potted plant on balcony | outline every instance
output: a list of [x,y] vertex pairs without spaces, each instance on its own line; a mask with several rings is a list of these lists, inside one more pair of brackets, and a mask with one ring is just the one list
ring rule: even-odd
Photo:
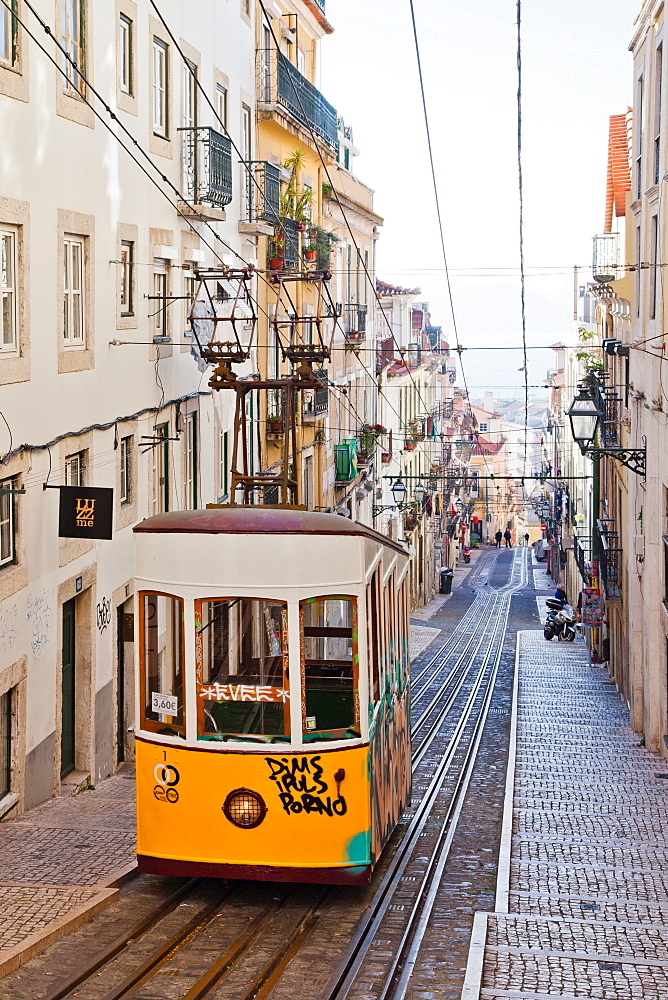
[[313,243],[307,243],[303,248],[303,255],[305,261],[315,261],[317,257],[317,246]]
[[281,270],[284,266],[284,237],[282,233],[277,233],[269,240],[267,253],[268,257],[268,265],[270,270]]
[[282,417],[274,415],[269,415],[267,418],[267,433],[271,435],[279,435],[283,433],[284,426]]

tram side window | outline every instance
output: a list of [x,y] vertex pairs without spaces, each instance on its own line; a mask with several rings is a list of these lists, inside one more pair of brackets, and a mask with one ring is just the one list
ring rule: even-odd
[[337,596],[329,598],[316,598],[301,603],[300,609],[304,671],[304,740],[310,740],[357,738],[360,734],[359,719],[357,629],[356,603],[353,598]]
[[287,609],[284,603],[259,599],[231,598],[212,600],[199,600],[195,602],[198,738],[202,740],[290,741],[289,692],[287,652]]
[[184,661],[183,638],[183,621],[184,609],[182,600],[168,595],[153,593],[141,593],[140,599],[141,654],[144,716],[142,723],[143,728],[165,735],[184,735],[185,719],[183,691]]
[[378,571],[376,571],[371,581],[367,586],[367,647],[368,653],[371,703],[376,704],[380,698],[380,664],[381,652],[379,640],[380,636],[379,628],[381,624],[378,612],[379,605],[378,596]]

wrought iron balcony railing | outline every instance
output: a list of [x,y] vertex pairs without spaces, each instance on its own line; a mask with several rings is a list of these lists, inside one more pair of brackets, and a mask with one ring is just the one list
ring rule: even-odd
[[260,102],[272,104],[279,103],[298,121],[310,128],[332,151],[338,148],[338,117],[336,111],[320,92],[283,54],[272,49],[261,49],[259,53],[259,74]]
[[340,322],[346,336],[353,341],[363,340],[366,335],[367,307],[365,304],[347,303],[342,306],[342,313]]
[[257,221],[275,224],[279,222],[280,198],[280,167],[266,161],[247,161],[241,163],[244,195],[243,215],[245,220],[249,222]]
[[580,536],[574,535],[574,557],[582,580],[588,586],[591,582],[591,540],[589,536]]
[[620,405],[621,401],[619,397],[614,395],[604,395],[603,400],[605,413],[602,424],[601,433],[603,447],[618,447],[620,443]]
[[622,557],[623,551],[620,545],[618,533],[613,527],[615,523],[612,519],[598,519],[598,527],[600,542],[600,573],[604,591],[607,601],[622,601],[622,578],[623,568]]
[[327,382],[327,372],[323,369],[315,370],[315,374],[322,384],[315,389],[303,390],[302,416],[306,417],[316,417],[328,410],[329,390]]
[[183,135],[183,168],[185,197],[189,203],[208,205],[217,208],[223,208],[231,202],[233,196],[231,143],[229,139],[210,127],[180,128]]

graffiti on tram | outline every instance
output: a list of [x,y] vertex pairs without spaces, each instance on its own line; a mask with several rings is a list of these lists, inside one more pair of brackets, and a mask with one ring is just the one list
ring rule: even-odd
[[345,771],[341,768],[333,775],[336,786],[336,796],[332,797],[332,791],[324,776],[324,770],[320,763],[321,757],[318,755],[310,757],[278,758],[265,757],[270,770],[270,778],[276,785],[283,810],[289,815],[303,814],[333,817],[346,815],[347,805],[345,798],[341,793],[341,784],[345,777]]

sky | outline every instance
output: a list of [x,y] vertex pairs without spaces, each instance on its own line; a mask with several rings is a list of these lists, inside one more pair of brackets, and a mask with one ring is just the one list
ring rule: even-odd
[[[487,386],[522,386],[522,352],[490,349],[521,344],[517,146],[517,10],[515,0],[414,0],[437,182],[459,342],[464,346],[463,365],[473,399]],[[573,316],[573,266],[580,265],[579,282],[590,280],[592,237],[604,227],[608,116],[624,112],[632,100],[632,63],[628,46],[641,0],[522,0],[522,44],[524,228],[527,345],[569,342],[568,326]],[[420,299],[430,302],[433,324],[442,325],[452,345],[454,336],[431,178],[408,0],[326,0],[326,13],[336,32],[321,42],[320,88],[352,130],[360,155],[354,159],[354,173],[376,191],[375,208],[385,219],[378,247],[378,277],[405,287],[420,287]],[[549,349],[529,351],[529,385],[541,385],[555,358]]]

